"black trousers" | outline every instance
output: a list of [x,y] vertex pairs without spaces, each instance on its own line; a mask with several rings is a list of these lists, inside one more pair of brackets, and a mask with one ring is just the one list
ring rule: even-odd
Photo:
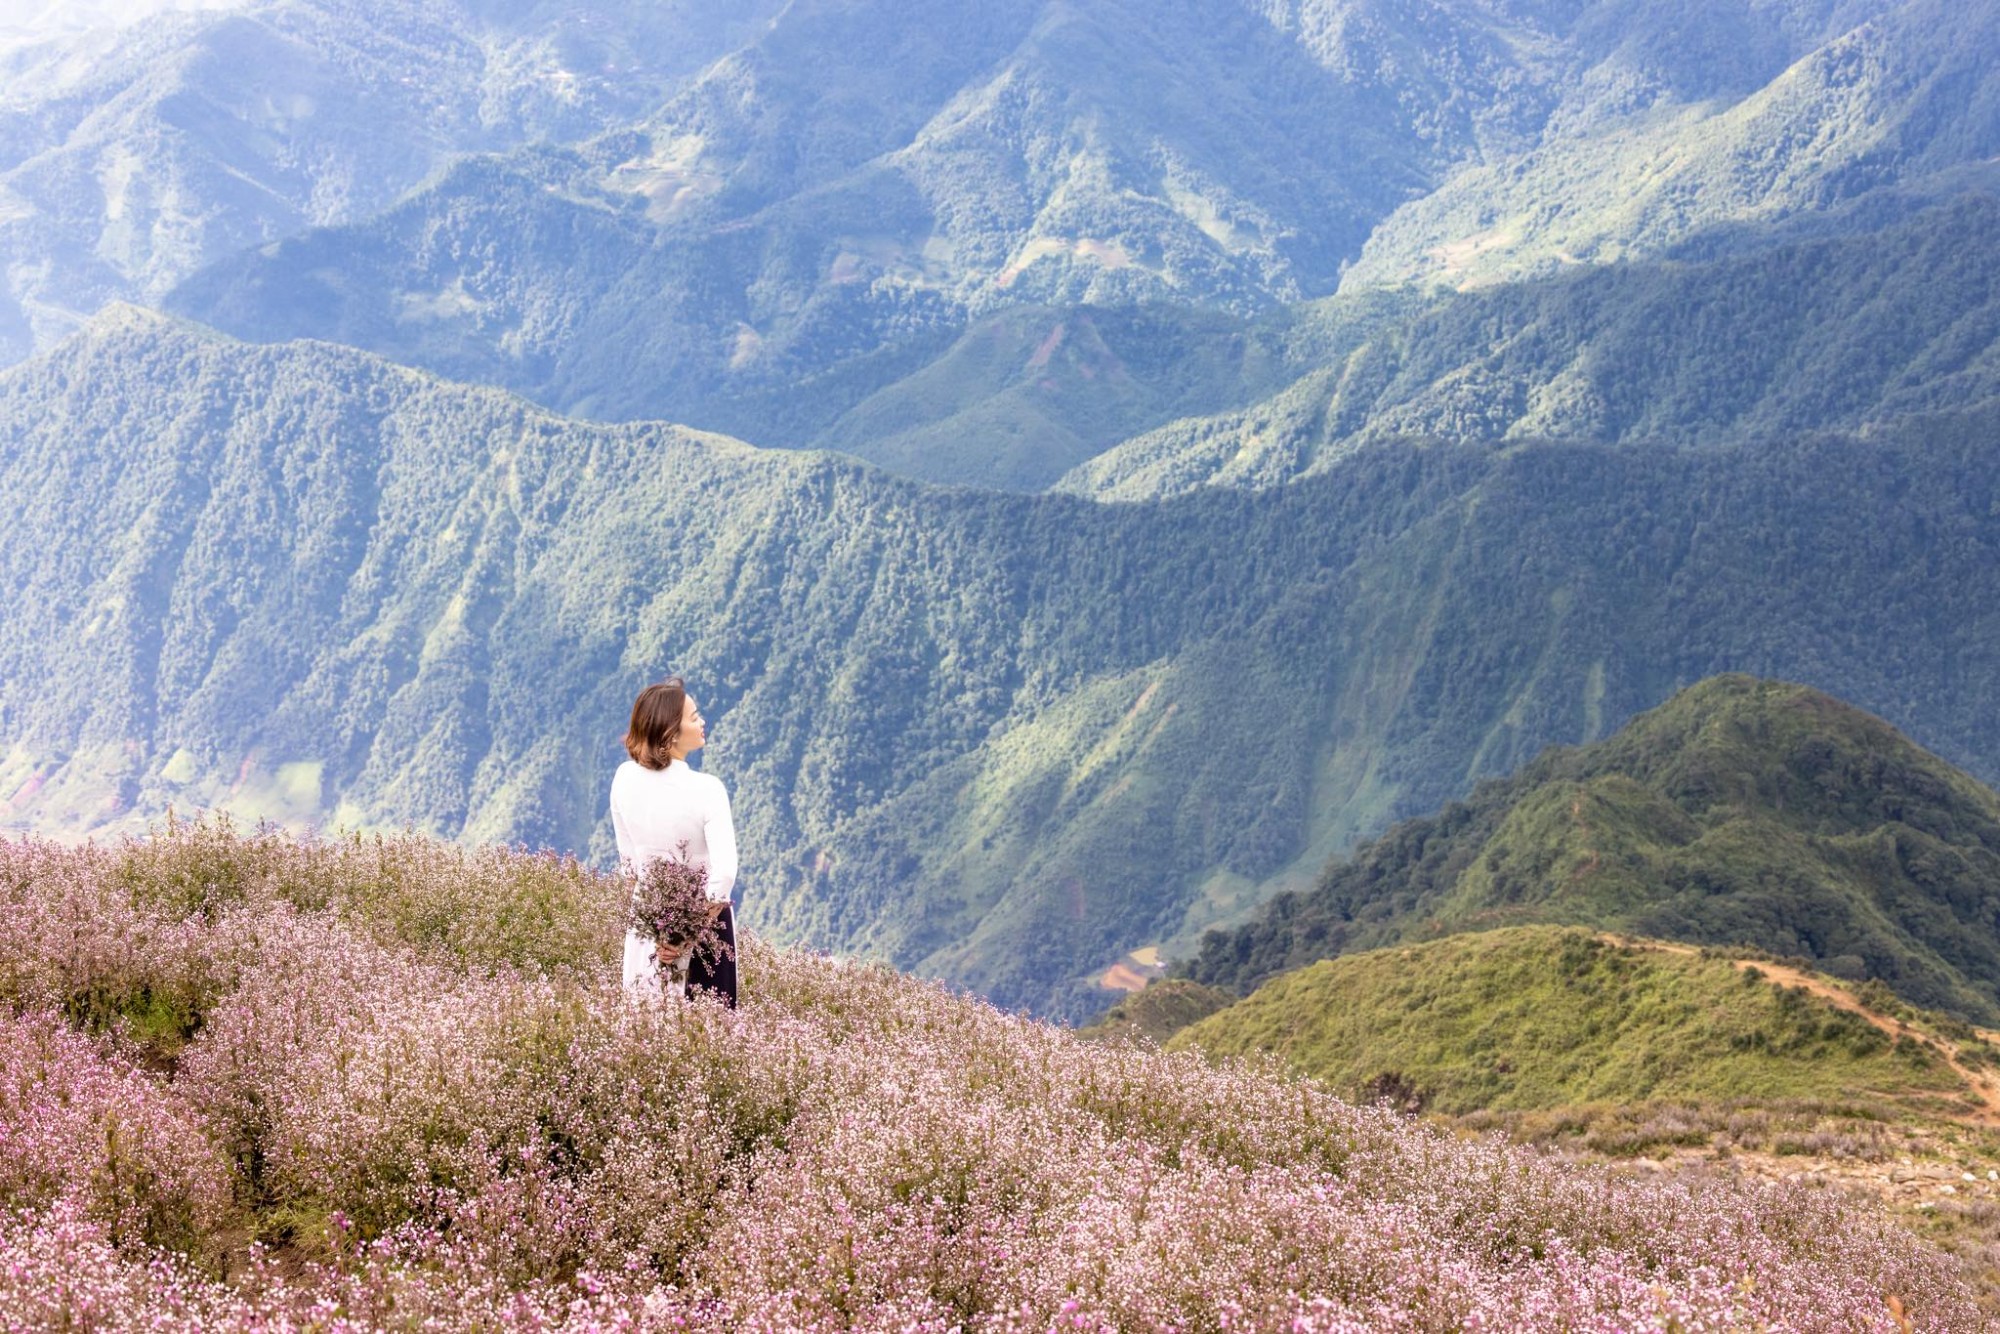
[[685,996],[692,1000],[697,994],[697,988],[705,989],[720,996],[728,1007],[735,1008],[737,1000],[738,979],[733,905],[724,909],[717,925],[717,937],[730,947],[730,957],[708,957],[696,950],[689,959]]

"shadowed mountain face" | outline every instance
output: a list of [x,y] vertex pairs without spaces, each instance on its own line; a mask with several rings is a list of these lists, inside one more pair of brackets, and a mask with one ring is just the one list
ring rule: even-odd
[[1807,687],[1729,675],[1691,688],[1602,741],[1578,750],[1557,749],[1435,815],[1400,825],[1329,870],[1312,891],[1279,897],[1245,927],[1208,937],[1189,971],[1205,984],[1243,989],[1314,959],[1431,935],[1525,921],[1573,924],[1812,958],[1843,977],[1880,979],[1909,1000],[1990,1024],[2000,1018],[2000,795],[1909,741],[1881,720]]
[[714,731],[706,763],[734,792],[748,851],[747,913],[759,928],[944,974],[1004,1001],[1069,1014],[1102,1008],[1088,976],[1134,946],[1181,942],[1286,885],[1303,885],[1352,838],[1521,765],[1549,742],[1597,738],[1687,681],[1733,667],[1812,680],[1879,711],[1988,777],[2000,772],[2000,732],[1984,703],[2000,689],[2000,498],[1993,417],[1942,419],[1869,438],[1690,452],[1538,445],[1497,452],[1382,443],[1321,477],[1262,495],[1223,490],[1128,507],[921,487],[833,457],[762,452],[668,427],[584,425],[324,345],[253,348],[128,313],[0,379],[0,488],[23,504],[0,543],[0,788],[12,824],[78,830],[196,803],[291,819],[359,820],[610,852],[602,803],[635,687],[670,668],[698,682]]

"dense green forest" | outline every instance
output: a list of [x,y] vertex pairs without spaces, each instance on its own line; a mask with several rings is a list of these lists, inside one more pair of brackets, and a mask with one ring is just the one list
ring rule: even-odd
[[1734,668],[1809,680],[1881,713],[1986,778],[2000,774],[2000,612],[1988,594],[2000,572],[2000,426],[1990,414],[1918,420],[1865,438],[1800,437],[1756,449],[1644,450],[1549,443],[1485,450],[1382,441],[1320,477],[1265,494],[1214,490],[1147,506],[921,487],[836,456],[764,451],[666,426],[589,426],[325,345],[246,346],[126,310],[53,355],[0,376],[0,488],[23,503],[0,543],[0,781],[13,825],[82,830],[195,803],[296,820],[361,821],[610,853],[603,795],[635,686],[669,669],[696,680],[713,727],[706,763],[734,792],[749,861],[745,913],[758,929],[936,972],[1009,1003],[1076,1015],[1103,1008],[1091,975],[1137,945],[1181,943],[1282,888],[1303,886],[1348,842],[1523,764],[1549,743],[1592,740],[1699,677]]
[[[1366,440],[1418,434],[1461,443],[1552,438],[1630,442],[1719,443],[1805,429],[1856,428],[1909,413],[1964,409],[2000,395],[2000,195],[1972,192],[1876,231],[1788,241],[1712,258],[1612,265],[1462,292],[1358,292],[1247,317],[1186,305],[1027,307],[860,340],[853,356],[825,369],[794,358],[766,375],[737,366],[720,381],[676,364],[659,377],[622,363],[623,383],[669,385],[662,407],[760,443],[840,449],[917,478],[1028,490],[1050,487],[1103,499],[1147,499],[1205,485],[1270,486],[1316,472]],[[703,324],[711,313],[678,312],[645,338],[697,338],[705,348],[729,341]],[[232,312],[185,294],[176,303],[228,327],[244,325]],[[362,260],[316,251],[311,272],[348,274]],[[446,361],[459,373],[509,383],[509,369]],[[368,347],[387,335],[345,326],[330,332]],[[389,341],[397,355],[426,365],[439,357]],[[524,186],[525,207],[557,207]],[[621,333],[625,358],[651,355]],[[274,292],[288,310],[318,308]],[[575,408],[623,415],[594,399]]]
[[1907,1000],[1991,1024],[2000,1022],[2000,796],[1864,712],[1807,687],[1727,675],[1690,688],[1591,746],[1555,749],[1430,816],[1404,822],[1332,865],[1310,891],[1281,894],[1242,928],[1210,934],[1184,970],[1199,982],[1243,992],[1280,973],[1351,951],[1524,921],[1573,924],[1811,959],[1828,972],[1858,981],[1878,978]]

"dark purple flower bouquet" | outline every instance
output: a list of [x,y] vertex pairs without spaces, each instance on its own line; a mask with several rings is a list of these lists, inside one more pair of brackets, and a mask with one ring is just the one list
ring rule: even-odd
[[654,941],[661,965],[670,964],[693,950],[710,962],[733,959],[734,951],[718,930],[724,903],[708,899],[706,869],[686,862],[684,845],[680,856],[650,859],[637,873],[632,912],[632,928],[644,937]]

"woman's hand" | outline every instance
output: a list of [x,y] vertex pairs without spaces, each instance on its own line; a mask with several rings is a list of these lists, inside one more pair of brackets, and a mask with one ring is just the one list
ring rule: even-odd
[[[655,961],[659,966],[664,967],[677,963],[693,948],[694,941],[671,942],[656,939],[654,946]],[[706,905],[706,928],[714,929],[725,911],[730,907],[729,901],[709,901]]]

